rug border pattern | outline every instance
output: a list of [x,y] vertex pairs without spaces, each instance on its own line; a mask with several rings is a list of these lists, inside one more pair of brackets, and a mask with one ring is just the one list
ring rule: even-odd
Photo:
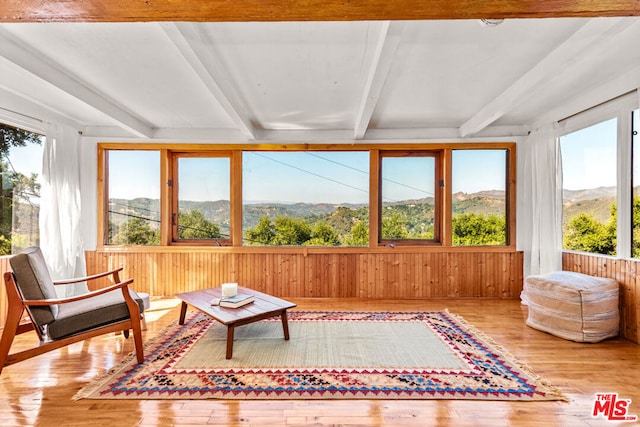
[[469,369],[407,369],[355,369],[333,368],[307,370],[238,368],[200,369],[173,369],[183,353],[189,350],[215,321],[200,313],[191,313],[184,325],[173,323],[145,345],[145,362],[137,366],[133,353],[102,377],[79,391],[74,398],[115,399],[261,399],[456,399],[483,400],[567,400],[559,390],[533,374],[531,370],[462,318],[447,311],[430,312],[310,311],[289,311],[289,322],[326,320],[341,321],[417,321],[426,322],[438,337],[445,342],[452,351],[469,365]]

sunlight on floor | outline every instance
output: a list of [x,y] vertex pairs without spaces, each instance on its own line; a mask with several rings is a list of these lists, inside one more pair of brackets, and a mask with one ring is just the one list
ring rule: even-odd
[[161,298],[155,299],[152,297],[149,310],[145,310],[144,315],[147,321],[148,322],[152,322],[162,317],[170,312],[170,311],[181,303],[180,299],[170,298]]

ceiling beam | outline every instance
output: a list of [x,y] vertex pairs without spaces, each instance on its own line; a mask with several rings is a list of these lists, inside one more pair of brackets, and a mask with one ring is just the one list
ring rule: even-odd
[[220,61],[212,56],[212,46],[206,34],[194,23],[160,23],[162,29],[213,97],[218,102],[244,135],[249,139],[255,139],[255,132],[248,110],[232,88],[227,87],[223,89],[218,82],[231,80],[225,76],[226,72],[218,65]]
[[158,0],[151,1],[139,0],[0,0],[0,22],[128,22],[151,21],[231,22],[240,21],[336,21],[359,20],[412,20],[437,19],[524,18],[621,16],[640,16],[640,9],[637,0],[558,0],[550,1],[460,0],[360,0],[356,1],[330,0],[285,1],[277,0]]
[[153,129],[148,125],[124,110],[100,94],[88,84],[82,82],[78,78],[62,68],[59,64],[47,59],[41,54],[23,43],[12,34],[4,28],[0,28],[0,56],[28,72],[106,115],[120,126],[138,137],[152,137]]
[[524,102],[530,96],[539,91],[542,83],[554,78],[564,69],[569,67],[582,54],[585,49],[592,49],[602,43],[609,41],[613,35],[618,34],[637,21],[621,19],[600,20],[596,19],[589,20],[574,33],[541,60],[501,93],[493,99],[473,116],[460,126],[460,137],[467,137],[475,134],[491,124]]
[[377,43],[371,68],[364,90],[354,129],[354,139],[363,139],[369,125],[374,110],[376,106],[396,53],[404,26],[402,23],[397,22],[383,21],[380,33],[379,38]]

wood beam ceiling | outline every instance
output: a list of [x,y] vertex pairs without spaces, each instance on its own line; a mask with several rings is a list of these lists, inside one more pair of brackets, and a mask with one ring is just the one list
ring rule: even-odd
[[336,21],[359,20],[396,20],[510,18],[587,17],[640,16],[640,0],[555,0],[551,1],[477,0],[341,0],[170,0],[0,0],[0,22],[127,22],[150,21],[232,22],[237,21]]

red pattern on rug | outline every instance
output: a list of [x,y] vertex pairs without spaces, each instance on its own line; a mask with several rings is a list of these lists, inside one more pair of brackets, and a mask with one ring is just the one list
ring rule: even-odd
[[[426,322],[447,347],[466,362],[468,369],[436,369],[430,367],[402,369],[352,368],[339,367],[299,369],[277,368],[262,369],[250,368],[227,368],[179,369],[175,367],[181,356],[194,346],[215,321],[202,314],[192,315],[184,325],[173,324],[146,346],[146,357],[143,364],[137,365],[132,356],[114,368],[105,376],[79,391],[75,398],[112,399],[346,399],[461,399],[484,400],[566,400],[558,390],[536,377],[529,368],[504,352],[489,339],[459,317],[446,312],[336,312],[290,311],[289,323],[314,321],[375,322]],[[280,321],[276,318],[264,321]]]

